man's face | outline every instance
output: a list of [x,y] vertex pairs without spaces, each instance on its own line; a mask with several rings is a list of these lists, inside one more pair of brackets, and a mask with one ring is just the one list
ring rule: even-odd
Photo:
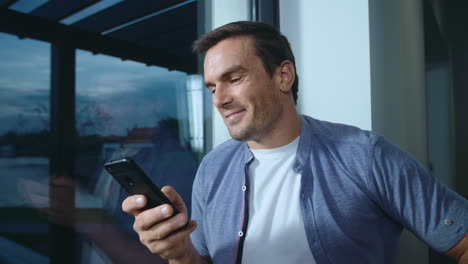
[[275,71],[272,77],[267,73],[260,58],[256,54],[252,37],[246,36],[239,36],[226,39],[209,49],[206,54],[204,64],[204,69],[206,85],[213,93],[213,102],[227,125],[232,138],[245,141],[257,141],[269,133],[274,133],[275,122],[281,116],[282,108],[280,99],[279,78]]

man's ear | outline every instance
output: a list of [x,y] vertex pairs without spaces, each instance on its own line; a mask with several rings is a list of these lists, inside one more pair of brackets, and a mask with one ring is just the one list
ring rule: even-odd
[[291,92],[291,89],[295,79],[295,68],[292,62],[288,60],[284,60],[278,68],[279,74],[279,78],[280,86],[279,84],[280,89],[283,93],[287,93]]

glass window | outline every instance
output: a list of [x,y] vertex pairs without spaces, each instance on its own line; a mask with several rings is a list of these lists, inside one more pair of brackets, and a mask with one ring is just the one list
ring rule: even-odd
[[[110,263],[123,257],[117,248],[131,248],[135,253],[126,256],[139,256],[141,261],[153,258],[156,264],[161,260],[151,254],[141,245],[132,228],[133,218],[123,213],[120,208],[121,202],[127,195],[103,169],[102,165],[106,161],[124,156],[132,156],[159,187],[171,185],[181,194],[190,210],[191,187],[199,161],[204,152],[204,132],[203,81],[201,76],[161,68],[77,50],[76,55],[76,123],[77,139],[75,159],[75,204],[77,241],[75,258],[81,263]],[[0,252],[0,262],[21,263],[21,258],[27,262],[46,263],[50,261],[49,215],[45,215],[50,203],[49,195],[50,117],[50,44],[0,33],[1,48],[0,53],[0,106],[0,168],[3,190],[0,194],[0,247],[10,249]],[[56,222],[62,219],[52,219]]]
[[113,232],[109,238],[96,235],[101,231],[93,233],[86,232],[80,255],[88,262],[119,259],[119,253],[100,246],[101,239],[112,239],[113,247],[141,247],[140,243],[132,227],[134,218],[122,212],[121,203],[127,196],[126,192],[119,187],[117,183],[103,168],[103,164],[107,161],[127,156],[132,157],[159,187],[171,184],[183,198],[190,211],[191,190],[199,159],[203,151],[203,82],[201,76],[155,67],[102,55],[94,55],[90,52],[77,50],[76,70],[76,126],[78,137],[76,165],[76,176],[79,186],[76,192],[76,207],[94,209],[102,218]]
[[[52,262],[75,263],[166,263],[142,246],[132,228],[134,218],[122,213],[121,202],[127,195],[103,168],[105,161],[126,156],[133,157],[142,168],[160,188],[171,184],[182,196],[190,212],[192,183],[200,160],[206,150],[205,127],[209,123],[211,109],[202,104],[207,91],[200,76],[102,55],[97,55],[76,48],[73,36],[66,34],[50,35],[45,23],[35,27],[9,27],[6,20],[8,30],[24,38],[0,33],[0,168],[2,189],[0,199],[0,263],[47,263]],[[141,17],[117,27],[122,30],[118,35],[114,28],[101,34],[109,36],[80,47],[92,50],[102,44],[115,38],[146,47],[162,49],[177,61],[183,56],[188,65],[195,65],[195,56],[186,57],[179,52],[179,47],[186,47],[189,53],[191,39],[196,37],[197,1],[187,1],[147,14],[147,10],[139,10]],[[35,16],[39,13],[51,20],[59,11],[68,12],[45,0],[23,0],[10,5],[8,9]],[[112,10],[118,17],[121,9],[111,9],[118,1],[113,0],[89,6],[70,5],[70,13],[83,10],[56,23],[74,24],[98,10]],[[73,113],[68,108],[74,99],[75,128],[63,117]],[[150,35],[139,37],[140,31],[148,31],[147,22],[158,27]],[[46,39],[56,44],[51,50],[51,44],[33,40],[27,37]],[[179,25],[166,27],[166,21],[184,21]],[[127,49],[121,49],[117,56],[126,57]],[[119,46],[118,40],[109,46],[110,50]],[[23,19],[27,25],[35,18]],[[69,89],[76,94],[60,92]],[[75,67],[75,76],[68,66]],[[50,110],[57,114],[51,118]],[[51,66],[51,61],[60,63]]]
[[49,143],[50,59],[50,44],[28,39],[21,39],[11,35],[0,33],[0,159],[0,185],[3,189],[0,193],[0,249],[0,263],[17,263],[23,261],[33,263],[44,263],[47,259],[47,221],[38,210],[49,207],[48,198],[49,162]]

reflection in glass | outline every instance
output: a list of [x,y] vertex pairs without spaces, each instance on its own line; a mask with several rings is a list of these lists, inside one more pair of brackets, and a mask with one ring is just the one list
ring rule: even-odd
[[49,120],[50,76],[50,45],[46,43],[28,39],[23,40],[11,35],[0,33],[0,176],[0,185],[3,189],[0,193],[0,249],[0,263],[46,263],[48,254],[47,249],[47,219],[40,214],[35,208],[47,208],[49,204],[47,199],[31,199],[32,192],[27,191],[31,189],[36,193],[41,192],[41,197],[48,196],[49,164],[49,144],[50,124]]
[[[121,212],[121,202],[128,196],[117,183],[102,167],[104,162],[126,156],[133,157],[142,168],[159,187],[171,184],[183,198],[190,211],[191,188],[198,164],[199,157],[203,154],[203,132],[202,77],[142,64],[101,55],[94,55],[88,52],[77,50],[76,95],[76,126],[78,137],[76,165],[76,176],[79,186],[76,199],[76,208],[94,208],[103,212],[106,224],[114,230],[113,236],[126,237],[125,239],[113,239],[113,247],[142,247],[132,227],[134,218]],[[101,238],[96,239],[96,233],[86,232],[80,254],[90,262],[97,261],[110,262],[120,258],[119,253],[99,246]]]
[[[102,165],[107,160],[124,156],[132,156],[159,187],[171,185],[179,192],[190,210],[191,186],[200,158],[204,154],[203,107],[203,86],[201,76],[155,67],[81,51],[76,51],[76,143],[75,164],[75,183],[62,179],[49,183],[50,131],[50,45],[42,42],[19,38],[6,34],[0,34],[0,165],[2,191],[0,195],[0,248],[5,249],[0,251],[0,263],[48,263],[51,257],[48,224],[52,222],[71,227],[77,234],[76,263],[111,263],[117,261],[143,263],[163,263],[140,244],[132,228],[133,218],[123,213],[120,208],[122,200],[127,196],[110,176],[103,170]],[[70,215],[64,215],[62,211],[53,212],[49,202],[60,203],[60,197],[49,197],[51,193],[64,195],[74,191],[76,196],[75,207]],[[48,192],[56,187],[58,191]]]

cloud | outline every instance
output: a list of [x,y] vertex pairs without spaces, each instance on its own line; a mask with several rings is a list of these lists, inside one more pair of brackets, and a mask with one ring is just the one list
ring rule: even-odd
[[43,129],[42,127],[39,127],[39,118],[38,113],[34,110],[39,104],[45,105],[48,109],[50,96],[49,94],[49,90],[37,90],[17,89],[13,87],[7,87],[0,85],[0,121],[2,125],[0,127],[0,135],[3,134],[9,130],[15,128],[18,116],[22,115],[28,125],[28,130]]
[[21,52],[23,53],[17,52],[0,54],[3,59],[9,63],[0,64],[0,69],[9,68],[15,70],[35,70],[39,68],[45,68],[50,70],[50,56],[47,54],[27,54],[30,52]]
[[15,105],[2,105],[0,109],[0,118],[3,117],[17,116],[17,115],[22,113],[23,112],[21,106]]
[[50,88],[50,81],[46,83],[47,82],[36,81],[32,80],[28,80],[22,79],[24,80],[4,79],[0,79],[0,87],[6,91],[14,93],[19,93],[19,95],[37,92],[49,92]]
[[133,93],[138,92],[141,86],[145,86],[149,83],[164,83],[177,82],[185,79],[188,75],[182,72],[172,71],[159,67],[148,67],[140,63],[125,61],[124,62],[112,57],[100,55],[94,55],[82,52],[78,54],[77,64],[80,70],[77,73],[77,92],[80,94],[86,94],[92,97],[107,96],[123,93],[128,91]]
[[0,34],[0,41],[1,45],[0,54],[0,85],[3,91],[8,90],[19,96],[24,92],[32,92],[38,90],[42,91],[48,89],[50,85],[50,45],[43,42],[27,39],[21,40],[14,36],[6,34]]
[[[110,124],[105,130],[99,131],[100,134],[123,134],[135,125],[141,126],[154,126],[159,120],[170,117],[178,119],[177,93],[185,86],[188,75],[182,72],[168,70],[162,67],[148,66],[140,63],[129,61],[122,61],[118,58],[102,55],[94,55],[88,51],[76,50],[76,106],[78,110],[96,111],[108,114],[112,117]],[[50,95],[50,44],[27,39],[21,40],[11,35],[0,33],[0,123],[0,134],[14,128],[20,114],[26,119],[30,129],[41,129],[38,114],[34,109],[40,104],[49,107]],[[86,108],[88,104],[96,107]]]

